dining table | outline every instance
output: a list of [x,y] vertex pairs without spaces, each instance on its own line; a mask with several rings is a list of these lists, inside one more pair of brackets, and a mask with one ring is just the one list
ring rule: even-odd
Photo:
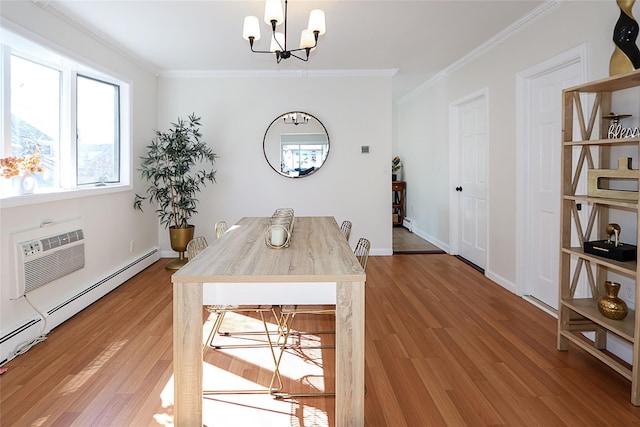
[[173,361],[174,383],[174,425],[179,426],[202,426],[203,418],[203,351],[203,305],[287,305],[291,304],[336,305],[336,326],[335,427],[364,426],[365,290],[366,275],[334,218],[330,216],[302,216],[294,218],[288,247],[274,248],[265,243],[265,233],[270,217],[244,217],[231,226],[220,238],[213,241],[196,257],[172,275],[173,293]]

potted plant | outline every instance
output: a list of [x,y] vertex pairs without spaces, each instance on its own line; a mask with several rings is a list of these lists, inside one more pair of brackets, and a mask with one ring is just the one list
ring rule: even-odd
[[393,158],[392,163],[392,181],[397,181],[398,179],[398,173],[402,168],[402,164],[401,160],[399,156],[397,156]]
[[155,131],[155,137],[147,148],[147,155],[141,158],[140,172],[142,179],[147,181],[148,185],[145,196],[135,195],[134,208],[142,211],[143,200],[156,205],[156,212],[162,225],[169,229],[172,249],[179,252],[179,258],[168,263],[166,269],[178,269],[188,261],[183,257],[188,243],[194,236],[194,226],[187,222],[197,211],[198,199],[195,197],[208,182],[215,182],[216,171],[212,169],[218,155],[201,140],[202,136],[200,132],[201,118],[191,114],[186,121],[178,117],[177,123],[171,123],[171,128],[165,132]]

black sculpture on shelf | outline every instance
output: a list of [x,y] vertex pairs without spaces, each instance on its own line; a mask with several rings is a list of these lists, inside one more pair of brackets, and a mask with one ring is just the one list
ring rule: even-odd
[[617,224],[611,223],[606,226],[605,232],[607,236],[607,240],[585,241],[583,247],[585,253],[596,255],[606,258],[624,262],[637,260],[637,246],[620,242],[621,227]]
[[640,69],[640,50],[635,42],[639,33],[639,27],[638,23],[633,16],[632,11],[635,0],[617,0],[617,4],[620,9],[620,16],[614,28],[613,37],[615,48],[610,60],[610,76],[631,72],[636,69]]

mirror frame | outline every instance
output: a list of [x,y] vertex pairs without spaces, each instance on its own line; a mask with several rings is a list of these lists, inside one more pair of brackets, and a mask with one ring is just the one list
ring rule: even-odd
[[[322,168],[326,162],[329,155],[331,145],[330,142],[330,138],[327,130],[323,123],[318,118],[311,114],[306,112],[295,110],[297,111],[289,111],[279,115],[270,123],[265,132],[263,139],[263,154],[268,165],[279,175],[288,178],[304,178],[312,175]],[[274,124],[280,120],[283,120],[285,116],[295,113],[302,114],[309,117],[310,120],[315,120],[320,125],[326,136],[327,144],[327,148],[326,155],[321,165],[308,173],[296,176],[287,174],[281,171],[273,165],[267,154],[267,137]]]

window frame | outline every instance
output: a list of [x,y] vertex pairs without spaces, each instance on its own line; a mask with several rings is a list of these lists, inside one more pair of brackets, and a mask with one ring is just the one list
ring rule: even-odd
[[[10,181],[1,177],[0,192],[0,208],[17,206],[132,190],[132,170],[131,81],[114,72],[95,65],[84,59],[60,53],[58,49],[35,35],[27,35],[0,25],[1,40],[0,53],[2,64],[0,75],[3,109],[4,114],[0,123],[0,129],[3,139],[0,149],[0,157],[7,157],[7,150],[11,150],[11,124],[10,71],[12,55],[49,67],[57,69],[62,73],[61,84],[61,104],[59,160],[59,187],[45,187],[38,190],[33,194],[17,196],[11,191]],[[107,182],[102,186],[91,183],[78,185],[76,122],[77,80],[79,76],[118,86],[119,102],[117,120],[119,128],[118,164],[119,182]]]
[[92,185],[101,186],[111,184],[119,184],[121,180],[121,136],[122,132],[121,125],[121,107],[120,109],[121,98],[120,93],[121,85],[81,73],[75,73],[75,77],[76,103],[78,94],[77,92],[79,79],[92,80],[92,81],[111,86],[115,89],[114,94],[115,99],[114,124],[115,125],[114,134],[117,143],[114,148],[114,162],[116,166],[118,179],[117,181],[100,181],[78,184],[79,178],[80,163],[79,156],[79,139],[77,135],[78,129],[78,110],[76,106],[75,110],[75,121],[76,125],[75,128],[76,132],[75,145],[76,153],[75,158],[75,168],[76,172],[75,177],[77,187]]

